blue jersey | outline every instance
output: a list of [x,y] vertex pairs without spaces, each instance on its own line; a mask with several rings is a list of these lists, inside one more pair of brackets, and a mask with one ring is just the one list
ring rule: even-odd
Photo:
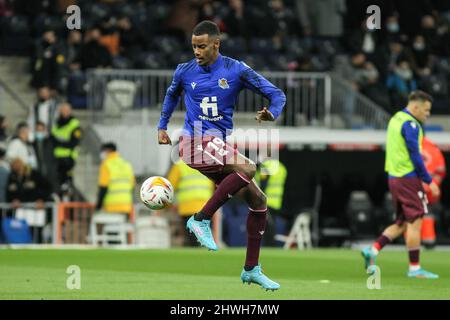
[[197,129],[201,124],[201,134],[225,137],[230,134],[233,127],[232,115],[241,89],[247,88],[266,97],[270,102],[268,109],[273,115],[275,119],[280,115],[285,104],[286,98],[283,92],[244,63],[219,54],[217,59],[211,66],[200,66],[194,59],[186,63],[179,64],[175,71],[172,82],[167,91],[163,104],[158,129],[166,130],[170,118],[180,99],[180,95],[184,90],[184,99],[186,107],[186,112],[184,128],[191,136],[200,134]]

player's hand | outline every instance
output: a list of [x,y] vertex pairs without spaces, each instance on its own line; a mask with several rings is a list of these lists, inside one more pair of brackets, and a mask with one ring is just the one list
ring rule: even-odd
[[433,196],[435,197],[439,197],[440,195],[440,189],[438,185],[433,181],[429,186]]
[[161,144],[167,144],[172,145],[171,139],[166,131],[166,130],[159,129],[158,132],[158,143]]
[[255,119],[256,120],[260,123],[262,122],[260,121],[274,121],[274,117],[272,113],[265,107],[263,109],[257,112]]

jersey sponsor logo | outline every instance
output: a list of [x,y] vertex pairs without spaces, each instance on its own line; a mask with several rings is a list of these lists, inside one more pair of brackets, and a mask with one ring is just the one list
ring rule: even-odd
[[220,88],[225,89],[229,89],[229,86],[227,80],[224,78],[222,78],[218,80],[218,84]]
[[[212,121],[219,121],[223,119],[223,116],[218,114],[217,96],[212,96],[214,97],[203,97],[202,102],[201,101],[200,106],[204,115],[198,115],[199,119],[203,120]],[[209,110],[211,110],[211,117],[209,111]]]
[[192,82],[191,85],[192,89],[194,90],[197,84],[196,82]]

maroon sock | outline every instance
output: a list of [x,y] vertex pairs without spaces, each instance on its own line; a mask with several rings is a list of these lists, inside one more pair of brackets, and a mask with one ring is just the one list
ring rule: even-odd
[[408,251],[409,255],[410,266],[411,265],[419,265],[419,263],[420,249],[416,248],[417,249],[412,249]]
[[391,239],[383,234],[376,240],[375,244],[374,242],[374,247],[378,250],[380,251],[383,247],[391,242]]
[[219,185],[215,191],[213,195],[208,201],[201,211],[204,213],[207,218],[211,218],[216,211],[229,199],[229,195],[233,195],[242,188],[249,184],[251,179],[240,173],[234,172],[225,177]]
[[246,259],[245,266],[248,268],[253,267],[258,265],[259,256],[261,243],[263,236],[266,224],[267,218],[267,209],[262,210],[250,210],[248,215],[247,222],[247,246]]

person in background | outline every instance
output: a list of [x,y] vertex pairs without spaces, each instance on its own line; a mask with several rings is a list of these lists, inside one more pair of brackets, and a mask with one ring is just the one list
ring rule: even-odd
[[265,159],[258,165],[258,169],[255,176],[255,179],[258,184],[267,197],[267,206],[271,213],[267,222],[266,231],[264,239],[265,246],[275,246],[275,238],[276,228],[275,217],[284,217],[281,211],[283,202],[284,189],[287,176],[287,169],[283,163],[276,159]]
[[46,177],[52,185],[52,189],[55,190],[57,179],[54,168],[55,168],[55,159],[53,153],[53,149],[54,149],[52,141],[49,136],[47,128],[45,123],[39,121],[36,125],[35,134],[34,133],[35,138],[33,144],[33,145],[37,159],[38,166],[37,169],[39,173]]
[[16,135],[12,138],[8,144],[6,152],[6,158],[10,161],[17,158],[21,159],[24,164],[34,169],[38,168],[37,167],[37,161],[33,146],[29,143],[30,129],[27,123],[21,121],[17,126],[16,131]]
[[2,115],[0,115],[0,148],[6,149],[7,139],[8,141],[7,124],[6,117]]
[[115,144],[111,142],[101,145],[101,157],[102,161],[100,166],[98,183],[99,189],[96,209],[109,213],[126,214],[128,218],[133,209],[133,192],[135,184],[135,178],[132,166],[129,162],[122,158],[118,152]]
[[10,169],[8,164],[5,160],[5,156],[6,152],[4,149],[0,148],[0,203],[2,203],[6,202],[6,196],[7,184],[9,176]]
[[36,126],[39,121],[45,124],[48,130],[48,133],[50,133],[54,122],[56,121],[57,115],[57,104],[56,100],[52,95],[50,89],[47,87],[43,87],[38,89],[38,101],[30,108],[28,117],[27,122],[31,130],[31,138],[30,140],[34,141],[34,134],[36,130]]
[[[434,183],[440,188],[446,175],[446,166],[445,159],[441,151],[428,137],[424,137],[422,147],[422,155],[426,169],[430,174]],[[434,247],[436,241],[435,222],[435,218],[432,212],[433,210],[433,205],[437,204],[440,200],[440,196],[434,196],[428,184],[423,184],[430,208],[430,213],[424,216],[422,226],[422,230],[421,235],[422,241],[427,248],[431,248]]]
[[[196,213],[200,211],[213,194],[214,190],[214,186],[213,182],[196,170],[191,168],[181,160],[179,160],[171,167],[167,178],[171,183],[174,189],[177,203],[178,205],[178,213],[183,219],[183,226],[185,226],[189,218]],[[198,245],[195,237],[190,237],[188,232],[184,231],[184,246],[196,246]]]
[[67,191],[72,183],[73,171],[78,155],[78,150],[82,134],[79,120],[72,116],[72,106],[68,103],[61,103],[59,107],[59,117],[53,127],[51,134],[51,138],[54,145],[54,155],[56,164],[56,168],[58,176],[58,186],[61,192]]
[[[45,202],[51,200],[51,195],[52,191],[49,183],[46,178],[42,176],[39,172],[28,167],[20,158],[16,158],[11,161],[11,172],[9,176],[7,184],[6,201],[10,203],[13,209],[21,208],[23,203],[35,203],[35,209],[45,209]],[[43,227],[31,227],[33,235],[36,235],[36,239],[38,243],[42,242],[42,231]]]

